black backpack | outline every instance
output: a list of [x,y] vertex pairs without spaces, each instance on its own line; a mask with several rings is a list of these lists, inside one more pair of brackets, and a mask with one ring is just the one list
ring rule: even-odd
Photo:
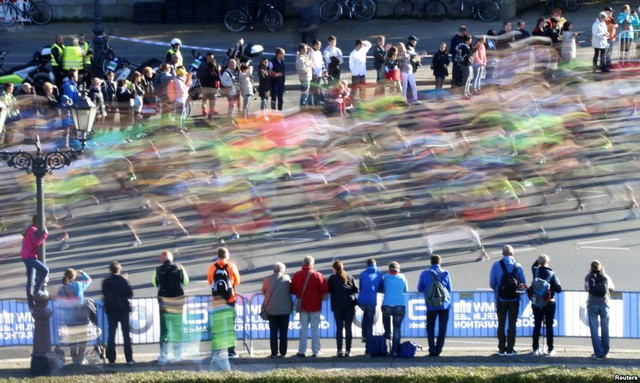
[[222,297],[226,300],[230,299],[232,287],[230,282],[228,270],[227,271],[228,264],[221,266],[217,263],[215,263],[215,268],[216,268],[213,279],[212,288],[212,295]]
[[597,297],[604,297],[607,293],[609,289],[608,286],[608,282],[606,276],[602,272],[595,273],[595,272],[590,275],[588,282],[588,289],[589,293]]
[[182,284],[183,276],[181,266],[174,264],[163,264],[157,268],[158,291],[158,295],[162,297],[178,297],[184,295]]
[[499,298],[507,300],[511,300],[515,299],[519,297],[518,290],[520,283],[517,278],[516,273],[520,264],[516,263],[511,273],[507,273],[506,264],[502,259],[500,263],[503,273],[498,289],[498,294]]

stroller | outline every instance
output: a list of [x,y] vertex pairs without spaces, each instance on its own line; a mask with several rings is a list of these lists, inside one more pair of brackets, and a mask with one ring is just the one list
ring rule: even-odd
[[[58,312],[60,324],[58,328],[58,335],[60,344],[69,346],[73,364],[82,365],[106,363],[106,351],[104,346],[100,342],[102,331],[98,324],[97,308],[95,302],[91,299],[86,298],[84,304],[79,305],[76,303],[59,301]],[[59,344],[54,351],[60,367],[64,366],[65,354]],[[86,347],[94,344],[93,347]]]

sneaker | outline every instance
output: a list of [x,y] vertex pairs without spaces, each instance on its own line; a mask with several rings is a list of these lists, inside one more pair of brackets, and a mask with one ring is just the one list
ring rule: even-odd
[[342,351],[338,351],[337,353],[337,357],[339,357],[339,358],[344,356],[344,353]]
[[131,366],[135,365],[136,361],[135,363],[135,360],[129,360],[131,361],[127,361],[126,364],[127,366]]
[[167,365],[168,361],[166,358],[159,358],[157,361],[157,363],[159,366],[163,366]]
[[532,353],[531,354],[535,356],[542,356],[543,354],[543,352],[539,349],[534,349]]
[[116,365],[115,362],[110,362],[109,361],[108,366],[113,367]]
[[514,350],[510,352],[506,352],[505,355],[508,356],[517,356],[518,354],[518,352]]
[[239,355],[235,352],[230,352],[229,351],[228,356],[230,359],[239,358]]
[[344,353],[344,357],[350,357],[350,351],[347,351]]
[[317,358],[318,356],[318,354],[312,354],[311,357],[313,358]]
[[142,245],[142,241],[140,239],[136,239],[132,242],[131,247],[137,247],[141,245]]
[[601,355],[592,354],[591,357],[592,359],[601,360],[605,359],[605,357]]
[[372,355],[368,353],[365,353],[365,358],[367,359],[371,359],[372,357]]
[[419,100],[416,100],[411,103],[413,105],[420,105],[423,103]]
[[301,353],[297,353],[293,356],[295,357],[304,358],[307,356],[305,354]]
[[555,357],[557,354],[555,350],[550,350],[547,354],[547,356],[551,357]]
[[496,354],[501,357],[507,356],[506,355],[506,353],[502,351],[501,351]]

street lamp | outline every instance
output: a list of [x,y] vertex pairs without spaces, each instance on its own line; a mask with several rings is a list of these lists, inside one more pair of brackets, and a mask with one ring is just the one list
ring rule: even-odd
[[103,71],[103,61],[106,60],[104,53],[106,49],[106,41],[107,37],[105,36],[103,28],[101,24],[101,0],[94,0],[94,24],[93,31],[94,35],[93,42],[92,71],[93,76],[103,78],[105,74]]
[[[54,171],[70,165],[82,152],[85,147],[86,142],[93,135],[93,124],[97,111],[96,107],[85,95],[70,108],[72,115],[78,139],[82,145],[80,150],[55,151],[47,154],[42,152],[39,137],[36,136],[36,150],[35,155],[22,151],[14,152],[0,151],[0,161],[5,163],[9,166],[19,170],[23,170],[36,177],[36,196],[37,204],[36,219],[39,233],[43,231],[45,226],[43,178]],[[50,319],[52,314],[48,306],[49,296],[47,289],[47,280],[42,287],[42,293],[34,292],[35,306],[32,311],[32,316],[34,320],[33,349],[31,364],[31,375],[49,375],[53,368],[51,354]],[[0,132],[4,133],[4,124],[6,119],[7,109],[5,105],[0,102]],[[38,254],[41,261],[46,265],[46,247],[44,242],[38,249]]]

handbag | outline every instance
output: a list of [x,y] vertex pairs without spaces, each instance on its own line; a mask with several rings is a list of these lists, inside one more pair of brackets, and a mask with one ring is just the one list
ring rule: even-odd
[[305,283],[304,283],[302,292],[299,298],[297,298],[294,305],[295,311],[295,312],[300,313],[302,310],[302,301],[310,276],[311,275],[313,271],[309,271],[306,278]]
[[266,300],[264,300],[262,306],[261,305],[261,310],[259,314],[261,318],[262,319],[266,321],[267,319],[268,321],[268,315],[265,310],[272,298],[280,281],[280,279],[278,279],[271,293],[272,294],[268,296]]

